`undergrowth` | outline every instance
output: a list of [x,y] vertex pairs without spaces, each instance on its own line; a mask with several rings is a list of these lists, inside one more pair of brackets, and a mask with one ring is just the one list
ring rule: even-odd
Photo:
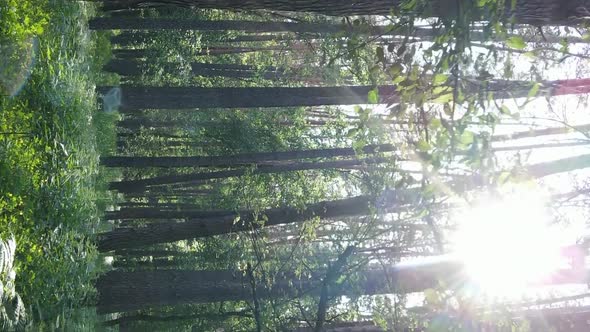
[[101,272],[102,261],[93,243],[93,236],[101,229],[100,214],[112,200],[105,189],[107,178],[99,170],[99,155],[113,149],[115,140],[114,127],[115,115],[102,113],[96,104],[95,81],[108,79],[100,75],[101,64],[110,56],[105,36],[88,32],[87,21],[96,9],[90,3],[61,0],[0,0],[0,238],[7,239],[13,235],[17,243],[15,264],[16,274],[16,289],[27,307],[28,314],[37,321],[59,327],[73,315],[89,315],[74,309],[93,303],[95,295],[93,280]]

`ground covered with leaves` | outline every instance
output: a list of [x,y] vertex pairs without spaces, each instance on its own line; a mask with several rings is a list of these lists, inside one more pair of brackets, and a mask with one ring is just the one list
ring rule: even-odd
[[94,300],[93,280],[100,272],[101,262],[92,240],[93,234],[100,230],[100,213],[110,199],[101,189],[104,178],[99,173],[99,155],[114,145],[113,116],[101,113],[96,103],[95,86],[102,60],[109,57],[106,37],[90,33],[87,28],[88,19],[96,9],[90,4],[65,0],[1,0],[0,5],[0,239],[15,238],[17,245],[14,270],[16,274],[16,292],[22,297],[29,317],[59,325],[73,313],[72,309]]

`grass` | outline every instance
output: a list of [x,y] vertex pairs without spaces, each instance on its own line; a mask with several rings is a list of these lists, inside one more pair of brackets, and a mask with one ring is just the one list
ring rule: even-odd
[[[65,318],[69,318],[77,307],[92,304],[95,294],[93,280],[102,270],[102,261],[93,243],[93,235],[102,227],[99,216],[111,199],[105,189],[107,177],[99,171],[99,155],[107,153],[114,148],[114,115],[101,113],[96,102],[95,82],[109,80],[100,73],[100,66],[109,56],[107,37],[88,32],[87,21],[95,10],[92,4],[67,0],[0,0],[0,116],[0,238],[15,237],[17,242],[16,267],[16,289],[24,301],[29,315],[39,321],[51,322],[51,326],[63,326]],[[81,316],[87,317],[89,313],[83,312]]]

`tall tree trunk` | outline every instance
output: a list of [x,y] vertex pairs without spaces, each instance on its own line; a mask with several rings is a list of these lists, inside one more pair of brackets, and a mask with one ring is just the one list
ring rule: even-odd
[[[241,108],[306,106],[369,104],[369,92],[373,91],[375,87],[367,86],[323,87],[279,87],[263,88],[259,87],[247,88],[210,88],[188,87],[145,87],[121,86],[122,96],[121,109],[174,109]],[[399,97],[394,86],[380,86],[378,90],[379,102],[397,102]],[[98,87],[98,91],[103,94],[113,87]]]
[[286,51],[291,49],[280,46],[274,47],[207,47],[194,55],[202,55],[215,56],[231,54],[236,54],[251,53],[267,51]]
[[262,42],[275,41],[294,40],[296,37],[286,34],[260,34],[259,33],[255,34],[239,35],[235,37],[222,40],[222,42],[227,43],[233,43],[254,42]]
[[[286,76],[275,67],[259,68],[254,66],[242,65],[228,65],[218,64],[198,63],[191,63],[192,74],[196,76],[211,77],[247,78],[261,77],[265,79],[279,79]],[[132,59],[112,59],[102,68],[106,71],[116,73],[123,76],[138,76],[148,71],[151,65],[146,61],[140,61]],[[159,66],[168,72],[177,72],[181,64],[170,63],[166,63]]]
[[[230,215],[215,218],[190,220],[185,222],[153,223],[141,228],[118,228],[100,235],[98,242],[98,247],[101,252],[132,248],[160,243],[166,243],[176,241],[251,230],[262,227],[301,222],[316,217],[323,219],[369,214],[375,199],[367,195],[332,201],[326,201],[309,205],[303,209],[287,207],[266,210],[260,213],[255,213],[247,211],[239,214],[234,212]],[[415,197],[411,191],[393,195],[387,203],[376,203],[384,208],[391,206],[396,206],[414,201]],[[174,213],[180,218],[191,217],[191,212]],[[258,222],[258,216],[266,215],[264,224]],[[203,211],[197,211],[195,215],[203,214]],[[239,215],[239,222],[235,221]]]
[[[402,11],[401,7],[405,2],[401,0],[357,0],[353,1],[341,0],[301,0],[295,1],[287,0],[158,0],[103,0],[103,10],[114,10],[165,5],[216,9],[245,10],[254,10],[265,9],[277,11],[287,11],[310,12],[334,16],[375,15],[391,15],[392,9],[396,14]],[[536,25],[566,25],[577,24],[587,16],[583,8],[590,8],[590,0],[570,0],[565,2],[558,0],[520,0],[515,2],[506,1],[503,16],[507,19],[511,18],[517,23]],[[449,19],[455,17],[458,11],[458,3],[454,0],[431,0],[426,2],[425,9],[417,14],[426,17],[440,17]],[[492,15],[490,6],[478,9],[480,13],[473,16],[472,20],[485,20]],[[467,6],[470,3],[462,3]]]
[[306,163],[302,162],[280,165],[276,165],[253,169],[255,170],[243,169],[229,170],[213,172],[206,172],[154,177],[145,179],[114,182],[109,183],[109,189],[116,190],[123,193],[142,191],[148,186],[171,184],[199,180],[225,178],[242,176],[245,174],[267,174],[316,169],[319,170],[326,169],[343,168],[351,166],[357,166],[365,164],[372,164],[386,162],[386,158],[361,159],[343,160],[323,162],[312,162]]
[[98,17],[90,20],[89,25],[90,29],[97,30],[112,30],[116,29],[125,30],[164,30],[168,29],[177,30],[223,31],[239,31],[260,33],[269,32],[324,33],[335,33],[345,31],[349,29],[347,25],[341,24],[307,23],[279,22],[233,21],[214,21],[186,20],[170,18],[129,18],[107,17]]
[[[292,88],[278,87],[262,88],[258,87],[250,88],[208,88],[186,87],[149,87],[121,86],[122,93],[121,108],[140,109],[185,109],[208,108],[275,107],[341,105],[354,105],[370,103],[369,93],[374,91],[375,87],[365,86],[319,87],[300,87]],[[533,83],[529,81],[514,81],[500,80],[484,81],[473,79],[464,82],[464,94],[492,93],[494,99],[519,98],[528,98]],[[590,79],[575,79],[540,82],[540,94],[553,96],[558,95],[577,94],[590,92]],[[399,101],[399,95],[395,86],[377,86],[378,103],[394,103]],[[98,92],[104,94],[114,87],[109,86],[97,87]]]
[[[100,314],[138,310],[144,308],[191,303],[208,303],[226,301],[248,301],[251,297],[251,291],[247,278],[239,271],[223,270],[211,271],[160,270],[158,271],[136,271],[132,272],[112,271],[100,277],[96,285],[99,293],[98,310]],[[449,284],[454,284],[461,280],[461,264],[449,261],[425,266],[403,267],[394,267],[386,269],[368,269],[359,273],[362,294],[371,295],[385,293],[418,291],[438,286],[439,280]],[[263,298],[299,295],[298,289],[316,294],[323,272],[316,272],[316,277],[301,279],[293,275],[284,277],[269,288],[259,283],[256,290],[257,296]],[[351,285],[345,285],[334,290],[335,294],[350,294]],[[391,288],[388,280],[392,281]]]
[[492,138],[493,141],[503,141],[520,139],[525,138],[531,138],[543,136],[555,135],[568,134],[572,134],[578,132],[587,133],[590,129],[590,124],[586,124],[582,125],[563,127],[552,127],[543,129],[539,129],[524,131],[515,132],[510,134],[494,135]]
[[108,220],[125,220],[132,219],[132,220],[140,218],[145,219],[162,219],[199,218],[201,219],[206,218],[217,218],[230,216],[234,216],[235,212],[226,210],[212,211],[204,211],[201,209],[174,209],[174,210],[155,207],[148,207],[144,208],[127,208],[116,211],[106,212],[104,217]]
[[[349,156],[354,156],[358,153],[352,148],[330,148],[326,149],[303,150],[276,152],[269,152],[251,153],[223,156],[204,156],[182,157],[105,157],[101,159],[101,165],[109,167],[212,167],[228,167],[250,165],[262,165],[266,162],[284,161],[315,158],[329,158]],[[396,150],[394,146],[387,144],[381,145],[373,145],[365,146],[361,151],[366,154],[372,154],[382,152],[390,152]]]

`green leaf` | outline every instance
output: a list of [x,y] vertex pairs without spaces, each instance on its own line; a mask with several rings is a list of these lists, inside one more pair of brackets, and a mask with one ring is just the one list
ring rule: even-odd
[[506,40],[506,44],[511,48],[519,50],[526,48],[526,44],[523,38],[519,36],[515,36],[511,37]]
[[379,102],[379,98],[378,91],[377,89],[372,89],[374,90],[369,91],[367,98],[369,104],[376,104]]
[[448,79],[448,75],[442,74],[437,74],[436,76],[435,74],[433,81],[434,85],[439,85],[445,83]]
[[507,105],[501,105],[500,109],[500,113],[504,115],[511,115],[511,112]]
[[453,101],[454,97],[452,93],[448,93],[438,96],[436,99],[432,100],[436,103],[449,103]]
[[523,55],[528,58],[531,59],[535,59],[537,58],[537,54],[533,51],[528,51],[530,52],[525,52]]
[[441,119],[435,118],[433,119],[432,119],[430,123],[430,127],[434,130],[436,130],[442,127],[442,123]]
[[388,70],[390,75],[396,77],[402,72],[404,68],[403,67],[400,63],[394,63],[394,64],[390,66]]
[[474,133],[469,131],[464,131],[460,137],[459,140],[461,144],[466,145],[472,144],[474,141]]
[[539,83],[535,83],[532,87],[528,94],[528,98],[530,98],[534,97],[538,95],[540,89],[540,85]]
[[357,134],[358,130],[357,128],[353,128],[348,131],[346,136],[349,138],[351,138],[355,136]]
[[402,9],[405,10],[410,11],[414,9],[417,5],[417,0],[410,0],[402,4]]
[[421,152],[426,152],[430,150],[431,149],[431,145],[425,140],[421,139],[423,140],[418,141],[417,146],[418,150],[423,151]]

